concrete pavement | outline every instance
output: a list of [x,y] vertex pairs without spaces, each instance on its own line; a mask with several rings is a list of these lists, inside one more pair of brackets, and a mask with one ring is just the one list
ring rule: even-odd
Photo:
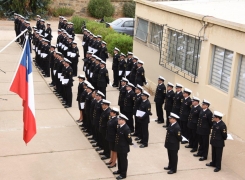
[[[116,178],[111,173],[118,168],[108,169],[107,167],[79,128],[75,121],[79,116],[78,106],[75,100],[76,96],[78,83],[77,78],[74,78],[73,95],[73,104],[72,108],[64,109],[59,100],[53,93],[51,88],[49,88],[50,78],[43,78],[35,67],[33,67],[35,100],[36,110],[37,134],[30,143],[26,146],[22,138],[23,129],[21,99],[16,95],[8,91],[12,79],[21,54],[21,48],[14,42],[10,47],[0,54],[0,69],[6,71],[6,74],[0,72],[0,97],[8,100],[0,100],[0,176],[1,180],[68,180],[93,180],[102,179],[111,180]],[[227,140],[223,156],[222,169],[219,173],[214,173],[212,168],[204,166],[211,160],[211,151],[207,161],[201,162],[196,158],[182,144],[179,153],[179,161],[177,174],[169,175],[162,168],[168,164],[167,153],[164,145],[165,134],[166,130],[153,121],[156,117],[153,97],[151,97],[152,109],[153,114],[149,128],[150,136],[149,147],[142,149],[132,146],[128,157],[129,161],[128,174],[127,180],[142,180],[170,178],[177,179],[222,179],[226,180],[230,179],[235,180],[245,179],[245,171],[243,170],[245,165],[245,142],[234,135],[234,140]],[[0,27],[0,50],[14,38],[13,22],[0,21],[5,25]],[[108,85],[107,92],[107,99],[112,102],[111,107],[117,107],[118,90]],[[57,35],[57,22],[52,22],[53,32],[53,43],[55,43]],[[109,71],[110,79],[112,81],[111,59],[109,59],[107,65]],[[82,61],[80,60],[78,70],[79,74],[83,74],[82,67]],[[80,53],[82,56],[81,39],[75,38],[79,45]],[[34,21],[30,24],[34,25]]]

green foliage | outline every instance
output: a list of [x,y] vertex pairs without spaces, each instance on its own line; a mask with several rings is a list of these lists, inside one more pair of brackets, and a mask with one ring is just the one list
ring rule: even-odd
[[96,35],[101,35],[103,40],[107,42],[107,48],[109,53],[112,54],[115,47],[119,48],[121,51],[122,52],[126,54],[128,51],[132,51],[133,45],[133,39],[131,36],[115,32],[114,30],[110,28],[106,28],[106,27],[105,23],[101,23],[94,21],[85,19],[78,16],[73,16],[71,20],[74,24],[75,33],[81,33],[81,26],[83,25],[83,21],[87,22],[86,23],[86,28]]
[[123,13],[125,17],[129,17],[134,18],[135,16],[135,9],[136,5],[134,1],[130,2],[128,2],[124,3],[123,8]]
[[82,33],[81,28],[83,24],[83,22],[87,23],[89,21],[87,19],[83,18],[82,18],[79,16],[73,16],[70,21],[75,24],[73,25],[74,29],[74,30],[76,34],[81,34]]
[[131,36],[123,34],[115,33],[111,34],[110,34],[105,37],[105,41],[107,42],[107,48],[109,53],[112,54],[113,54],[113,51],[115,47],[119,48],[121,52],[124,52],[122,53],[127,54],[128,51],[132,52],[133,46],[133,38]]
[[111,4],[110,0],[90,0],[88,6],[88,11],[91,15],[92,16],[96,18],[103,18],[104,16],[109,17],[113,15],[115,11],[115,9],[113,5]]
[[104,20],[104,21],[109,23],[114,21],[115,19],[112,17],[106,17],[105,15]]
[[60,8],[55,9],[53,15],[54,17],[63,16],[72,16],[75,11],[74,9],[67,7],[58,7]]
[[0,11],[4,12],[4,15],[8,17],[13,15],[13,13],[17,13],[22,15],[28,18],[31,16],[33,16],[38,13],[36,12],[38,11],[40,15],[47,13],[48,7],[51,2],[50,0],[0,0]]

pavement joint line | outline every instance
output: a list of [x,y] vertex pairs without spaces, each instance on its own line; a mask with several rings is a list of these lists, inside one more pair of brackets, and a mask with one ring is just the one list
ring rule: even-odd
[[68,150],[56,151],[42,152],[31,153],[25,154],[16,154],[10,155],[0,156],[0,158],[12,157],[19,156],[26,156],[30,155],[43,154],[59,153],[66,152],[78,151],[91,150],[95,148],[93,148],[86,148],[82,149],[76,149]]
[[[37,129],[44,129],[59,128],[64,128],[68,127],[68,128],[76,126],[74,125],[68,125],[66,126],[47,126],[37,127]],[[0,129],[0,132],[5,132],[12,131],[23,130],[23,128],[12,128],[7,130],[3,129]]]

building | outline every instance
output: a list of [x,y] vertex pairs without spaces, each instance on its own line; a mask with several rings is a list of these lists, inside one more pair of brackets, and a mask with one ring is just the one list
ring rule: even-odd
[[228,126],[229,131],[245,140],[245,123],[244,119],[245,115],[245,18],[245,12],[243,8],[245,5],[245,0],[239,0],[227,1],[229,0],[183,1],[155,2],[143,0],[136,0],[136,12],[134,44],[133,48],[134,52],[141,60],[145,62],[144,66],[148,83],[148,88],[154,90],[156,86],[158,76],[160,75],[166,78],[166,82],[179,83],[193,91],[192,95],[199,97],[201,99],[206,99],[211,102],[210,109],[221,111],[225,115],[223,119]]

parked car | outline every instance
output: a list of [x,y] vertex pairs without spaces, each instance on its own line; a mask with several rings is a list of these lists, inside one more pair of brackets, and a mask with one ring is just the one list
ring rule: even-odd
[[107,23],[106,21],[106,26],[107,28],[111,28],[115,30],[116,32],[121,33],[127,34],[131,36],[135,35],[134,34],[134,18],[120,18],[110,23]]

